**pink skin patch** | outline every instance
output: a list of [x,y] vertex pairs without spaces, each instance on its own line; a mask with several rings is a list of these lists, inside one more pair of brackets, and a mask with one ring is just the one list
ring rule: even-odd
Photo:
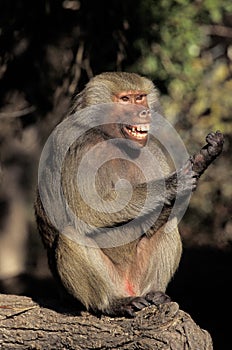
[[128,281],[130,280],[126,280],[125,283],[126,290],[129,294],[129,295],[133,296],[135,295],[134,286]]

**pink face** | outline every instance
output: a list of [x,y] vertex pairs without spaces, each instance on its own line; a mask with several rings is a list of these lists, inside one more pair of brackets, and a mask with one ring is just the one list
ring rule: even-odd
[[139,123],[128,125],[124,125],[122,130],[125,137],[138,142],[141,146],[145,146],[147,142],[150,123],[146,121],[148,120],[146,119],[150,119],[149,110],[147,99],[147,95],[145,92],[141,91],[134,91],[130,90],[128,91],[124,91],[114,96],[113,101],[118,103],[125,104],[132,104],[141,105],[145,107],[146,109],[144,112],[144,116],[141,116],[141,123]]
[[147,98],[147,94],[145,92],[141,91],[134,91],[130,90],[128,91],[124,91],[120,93],[117,95],[115,95],[113,100],[114,102],[118,102],[124,104],[129,104],[129,103],[133,104],[137,104],[142,105],[148,108]]

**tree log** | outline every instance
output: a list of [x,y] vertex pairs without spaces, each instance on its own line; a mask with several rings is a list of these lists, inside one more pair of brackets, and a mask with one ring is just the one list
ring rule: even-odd
[[173,302],[167,303],[157,307],[154,306],[148,307],[138,312],[135,318],[112,318],[105,316],[96,316],[84,311],[75,313],[69,309],[61,308],[57,301],[47,302],[41,301],[35,302],[30,298],[22,296],[8,295],[0,295],[0,349],[9,350],[14,350],[21,349],[25,350],[34,349],[76,350],[83,349],[150,349],[154,350],[158,349],[173,350],[209,350],[213,349],[212,340],[208,332],[202,329],[193,321],[189,315],[180,309],[177,303]]

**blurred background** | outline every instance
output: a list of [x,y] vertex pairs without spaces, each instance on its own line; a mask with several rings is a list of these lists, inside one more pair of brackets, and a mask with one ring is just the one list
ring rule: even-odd
[[153,80],[159,91],[164,114],[181,136],[189,153],[194,153],[205,144],[205,136],[211,131],[221,130],[225,135],[224,151],[202,177],[197,190],[192,197],[189,207],[180,225],[184,251],[179,269],[168,288],[168,294],[203,328],[210,332],[214,342],[214,349],[231,349],[230,326],[227,319],[231,317],[232,306],[232,158],[231,154],[232,138],[232,0],[132,0],[93,1],[85,0],[1,0],[0,5],[0,165],[0,292],[45,297],[56,296],[57,291],[48,269],[46,255],[36,229],[33,208],[39,159],[44,143],[52,130],[67,112],[72,96],[81,90],[92,76],[105,71],[120,71],[137,72]]

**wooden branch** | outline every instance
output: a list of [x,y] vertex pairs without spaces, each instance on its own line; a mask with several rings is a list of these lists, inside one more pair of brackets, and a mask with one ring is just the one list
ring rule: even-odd
[[0,349],[8,350],[27,349],[52,349],[61,350],[98,349],[150,349],[154,350],[158,349],[173,350],[212,350],[213,348],[211,337],[208,332],[197,326],[188,314],[180,310],[178,304],[174,302],[161,305],[159,308],[153,307],[148,307],[138,312],[136,317],[132,319],[123,318],[112,318],[105,316],[97,317],[87,312],[83,311],[78,315],[67,309],[61,309],[57,301],[48,303],[43,301],[35,302],[30,298],[22,296],[8,295],[0,295]]

